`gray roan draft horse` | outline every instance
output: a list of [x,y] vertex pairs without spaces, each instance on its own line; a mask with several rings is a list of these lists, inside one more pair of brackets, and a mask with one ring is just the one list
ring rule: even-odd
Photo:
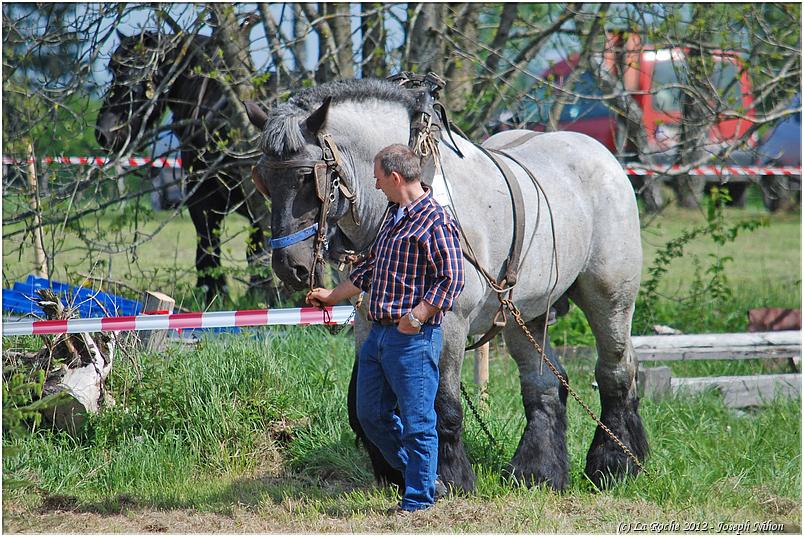
[[[635,353],[629,335],[639,283],[642,257],[637,207],[633,190],[621,166],[601,144],[583,134],[560,132],[536,136],[507,152],[530,169],[543,190],[512,160],[506,161],[515,172],[525,201],[525,236],[518,281],[512,296],[529,328],[540,341],[549,298],[565,294],[584,311],[595,334],[598,356],[595,372],[602,405],[601,421],[642,461],[649,450],[638,408]],[[338,81],[300,91],[267,114],[253,104],[247,107],[252,122],[262,130],[262,157],[253,176],[272,200],[272,233],[275,238],[288,237],[285,246],[273,248],[273,269],[284,282],[299,289],[321,282],[322,266],[313,258],[317,252],[333,263],[341,261],[346,250],[366,251],[376,236],[388,203],[383,194],[374,188],[373,157],[380,149],[391,144],[408,142],[415,99],[394,83],[376,80]],[[508,469],[511,475],[529,484],[545,483],[560,491],[569,485],[569,466],[566,445],[566,391],[516,324],[510,318],[502,333],[508,348],[518,366],[527,425]],[[443,321],[444,344],[440,362],[441,380],[436,402],[439,449],[438,472],[444,483],[465,491],[474,489],[474,476],[462,442],[461,370],[467,336],[487,332],[500,305],[497,295],[473,266],[466,262],[465,290]],[[455,137],[462,159],[445,138],[440,145],[442,167],[452,192],[451,206],[480,265],[500,279],[513,242],[512,198],[501,173],[482,151],[462,137]],[[601,488],[611,479],[639,472],[638,468],[598,425],[587,456],[586,473]],[[401,482],[372,445],[367,446],[376,476],[379,481]],[[525,131],[505,131],[484,142],[484,148],[500,147],[522,136]],[[350,423],[360,438],[362,434],[354,412],[355,365],[349,395]],[[369,330],[363,313],[355,323],[358,348]],[[547,340],[542,342],[549,358],[567,378]],[[335,145],[339,158],[338,170],[330,160]]]

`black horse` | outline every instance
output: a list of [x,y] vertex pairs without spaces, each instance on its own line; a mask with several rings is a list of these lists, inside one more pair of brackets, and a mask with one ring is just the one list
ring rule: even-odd
[[263,229],[269,227],[270,215],[262,197],[258,195],[248,200],[240,181],[250,181],[250,171],[257,158],[236,158],[221,149],[219,144],[229,139],[229,120],[234,106],[240,106],[227,96],[221,84],[213,78],[202,74],[216,68],[216,42],[212,37],[163,34],[145,32],[131,37],[118,33],[120,44],[110,59],[108,67],[114,78],[105,97],[96,121],[96,139],[103,148],[116,154],[130,154],[147,148],[156,137],[159,122],[168,108],[173,118],[171,128],[180,141],[182,165],[187,177],[186,205],[198,236],[196,254],[197,286],[205,290],[208,305],[216,295],[226,293],[226,280],[221,268],[220,228],[225,215],[235,210],[250,220],[252,229],[249,235],[247,257],[251,273],[250,288],[266,291],[273,306],[275,293],[271,293],[270,252]]

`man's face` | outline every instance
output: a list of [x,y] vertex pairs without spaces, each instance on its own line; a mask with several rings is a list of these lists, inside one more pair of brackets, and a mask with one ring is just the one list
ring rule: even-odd
[[383,191],[389,201],[396,203],[399,197],[399,182],[393,173],[386,175],[379,162],[375,160],[374,165],[375,188]]

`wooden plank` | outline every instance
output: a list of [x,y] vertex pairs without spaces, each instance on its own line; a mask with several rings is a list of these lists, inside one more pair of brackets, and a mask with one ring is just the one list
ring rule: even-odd
[[710,389],[717,389],[723,395],[725,404],[730,407],[736,407],[759,406],[771,400],[776,396],[795,397],[800,397],[802,378],[800,373],[744,376],[699,377],[691,378],[672,378],[671,385],[673,392],[677,394],[694,394]]
[[671,393],[671,368],[666,366],[647,368],[640,367],[638,371],[638,391],[640,398],[647,398],[656,401],[664,399]]
[[[175,299],[161,292],[147,291],[143,294],[142,301],[142,313],[154,312],[165,313],[173,313],[175,305]],[[148,352],[160,352],[164,347],[168,331],[166,330],[156,330],[139,332],[140,344],[143,349]]]
[[643,348],[660,349],[670,348],[674,349],[693,347],[726,347],[792,345],[801,345],[801,331],[780,331],[776,332],[734,333],[651,336],[632,336],[632,342],[636,351]]
[[639,361],[664,360],[668,361],[679,360],[745,359],[788,358],[792,358],[801,355],[801,345],[775,345],[771,346],[735,346],[713,347],[690,347],[673,349],[669,348],[645,348],[635,349]]

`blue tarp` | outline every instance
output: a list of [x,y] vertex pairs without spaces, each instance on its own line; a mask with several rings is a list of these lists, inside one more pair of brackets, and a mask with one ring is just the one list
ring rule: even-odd
[[50,282],[46,279],[29,275],[24,282],[15,282],[11,289],[2,288],[3,311],[24,315],[30,314],[40,317],[44,317],[44,313],[35,302],[39,297],[35,290],[45,288],[50,288],[61,298],[63,303],[69,307],[77,308],[81,318],[138,315],[142,308],[141,303],[118,296],[87,288],[74,286],[54,280]]
[[[70,307],[78,308],[80,318],[89,318],[127,316],[140,315],[142,308],[142,303],[115,295],[83,287],[77,287],[65,283],[29,275],[24,282],[15,282],[11,289],[2,288],[2,307],[3,311],[21,315],[32,315],[44,319],[44,313],[35,302],[39,297],[35,290],[50,287],[62,299],[62,303]],[[184,329],[185,334],[197,333],[201,334],[240,333],[241,329],[237,327],[226,327],[222,328]]]

